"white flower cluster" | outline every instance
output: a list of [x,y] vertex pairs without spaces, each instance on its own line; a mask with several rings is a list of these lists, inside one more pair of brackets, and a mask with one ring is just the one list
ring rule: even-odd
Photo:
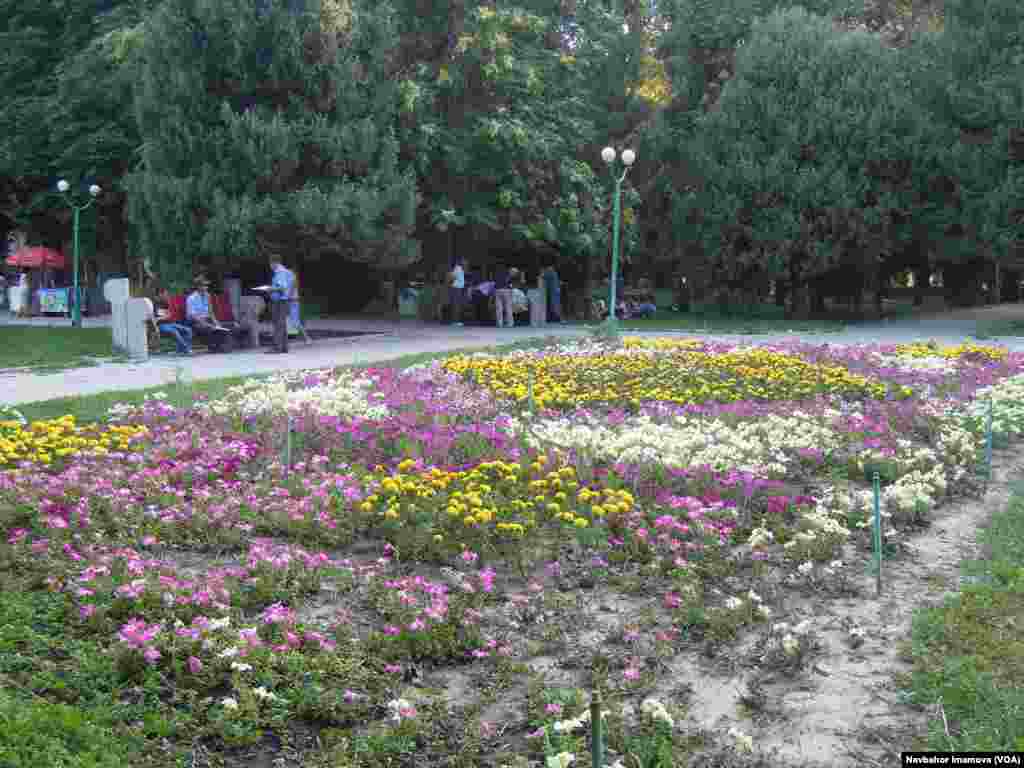
[[766,546],[774,541],[774,536],[772,532],[762,527],[757,527],[752,531],[747,543],[752,547]]
[[[223,398],[204,405],[203,409],[218,415],[262,416],[289,413],[311,412],[318,415],[348,418],[359,417],[373,419],[386,418],[390,409],[374,400],[381,394],[371,392],[373,381],[346,371],[318,375],[319,372],[290,372],[262,380],[254,379],[229,389]],[[316,376],[319,383],[306,387],[295,387],[310,375]]]
[[[933,508],[938,498],[946,492],[947,487],[944,467],[940,465],[926,471],[914,470],[897,479],[893,484],[883,489],[880,498],[880,513],[883,518],[890,519],[895,516],[899,519],[914,515],[919,510],[929,511]],[[874,494],[873,490],[856,491],[849,500],[840,496],[838,502],[840,507],[863,518],[856,524],[860,528],[870,527],[873,513]]]
[[734,727],[729,729],[728,734],[735,742],[738,751],[749,753],[753,752],[753,738],[738,728]]
[[669,726],[669,728],[674,728],[675,724],[673,719],[663,704],[657,700],[652,698],[647,698],[641,704],[641,711],[646,718],[653,722],[659,721],[663,722]]
[[688,415],[675,416],[664,424],[657,424],[647,415],[634,416],[614,428],[594,420],[590,422],[565,418],[537,420],[524,429],[527,443],[534,448],[550,447],[586,452],[600,459],[614,462],[643,463],[654,461],[664,466],[681,467],[708,465],[719,471],[733,469],[776,477],[784,476],[788,471],[794,453],[801,448],[818,448],[828,451],[838,447],[837,433],[805,414],[797,413],[785,417],[772,414],[759,419],[731,425],[722,420]]
[[[590,721],[591,716],[589,707],[575,718],[562,721],[556,721],[552,726],[555,732],[560,733],[571,733],[581,728]],[[606,713],[602,712],[602,719]]]
[[789,623],[781,622],[772,626],[772,632],[776,646],[781,648],[784,654],[789,657],[795,657],[801,652],[803,640],[811,634],[812,626],[810,620],[805,620],[790,629]]
[[545,761],[545,768],[568,768],[575,760],[575,754],[564,751],[555,755],[547,757]]
[[954,374],[957,368],[957,363],[955,359],[948,359],[938,355],[926,357],[913,357],[909,355],[877,355],[877,362],[880,367],[891,367],[914,371],[933,371]]

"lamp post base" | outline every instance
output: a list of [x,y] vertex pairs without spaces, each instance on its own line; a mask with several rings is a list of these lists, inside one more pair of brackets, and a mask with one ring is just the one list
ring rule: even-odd
[[618,337],[620,332],[619,324],[617,319],[614,315],[610,315],[600,326],[604,335],[611,337]]

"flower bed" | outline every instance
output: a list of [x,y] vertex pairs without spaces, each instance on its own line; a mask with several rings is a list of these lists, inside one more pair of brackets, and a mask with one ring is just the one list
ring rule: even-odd
[[[114,654],[119,686],[153,685],[189,712],[182,745],[198,739],[213,749],[259,744],[265,730],[283,731],[298,721],[328,724],[338,733],[326,748],[339,760],[368,750],[381,766],[413,750],[439,765],[455,753],[483,761],[504,742],[529,759],[566,762],[586,751],[582,734],[591,727],[584,689],[594,677],[609,703],[609,748],[617,755],[652,744],[681,755],[692,746],[655,670],[667,658],[736,644],[757,624],[771,625],[763,657],[795,674],[814,651],[814,623],[781,624],[780,583],[846,581],[849,559],[867,560],[871,475],[880,475],[886,542],[897,541],[948,499],[974,491],[989,399],[998,442],[1024,433],[1024,356],[989,347],[816,347],[794,344],[747,348],[696,341],[627,339],[622,347],[582,342],[504,356],[461,356],[407,370],[320,371],[251,382],[184,413],[154,398],[141,409],[116,408],[106,426],[83,428],[66,419],[44,424],[0,423],[0,546],[4,579],[57,600],[69,633]],[[480,698],[472,716],[450,710],[450,695],[409,686],[418,674],[446,687],[469,674]],[[558,684],[530,664],[549,655],[588,675]],[[601,593],[601,601],[623,605],[622,621],[611,622],[586,595]],[[746,745],[749,737],[738,730],[725,741]]]

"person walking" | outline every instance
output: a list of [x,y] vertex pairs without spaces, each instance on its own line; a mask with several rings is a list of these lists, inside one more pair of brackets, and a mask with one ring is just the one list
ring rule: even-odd
[[449,292],[450,296],[451,316],[451,324],[456,327],[463,327],[462,317],[465,292],[465,272],[461,257],[457,257],[451,274],[452,276]]
[[560,309],[561,307],[560,284],[560,279],[555,267],[552,263],[544,270],[543,277],[543,281],[547,299],[548,322],[561,323]]
[[295,279],[294,273],[283,265],[280,256],[274,255],[270,257],[270,265],[273,275],[269,297],[272,304],[273,336],[273,346],[266,353],[284,354],[288,352],[288,332],[287,323]]
[[514,323],[512,304],[511,271],[500,265],[497,269],[495,280],[495,297],[496,324],[499,329],[506,326],[512,327]]

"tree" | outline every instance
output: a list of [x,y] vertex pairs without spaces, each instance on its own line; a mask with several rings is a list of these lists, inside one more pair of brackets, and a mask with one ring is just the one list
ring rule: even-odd
[[[55,194],[56,179],[95,181],[104,187],[104,195],[82,220],[85,227],[97,226],[102,239],[106,268],[123,268],[119,255],[124,238],[123,199],[118,182],[140,141],[131,108],[134,59],[144,17],[155,3],[148,0],[111,0],[98,4],[43,0],[0,0],[0,18],[5,19],[5,43],[0,49],[0,90],[4,95],[4,108],[0,113],[0,213],[13,224],[30,232],[32,242],[46,242],[58,246],[70,236],[70,213]],[[81,241],[87,256],[92,239],[86,235]]]
[[163,5],[147,23],[135,110],[143,142],[139,167],[127,177],[135,252],[146,256],[155,272],[169,282],[181,282],[199,264],[225,269],[265,259],[266,253],[299,254],[303,260],[356,262],[387,270],[400,269],[420,259],[419,243],[413,237],[418,196],[412,170],[400,166],[395,128],[400,97],[397,85],[386,77],[394,30],[389,7],[378,3],[347,7],[334,3],[305,3],[300,0],[226,0],[216,3],[187,0]]
[[916,195],[921,202],[914,219],[928,223],[931,242],[950,277],[946,287],[955,303],[975,303],[987,261],[990,265],[1012,264],[1021,260],[1020,245],[1024,240],[1024,108],[1024,7],[1010,0],[951,0],[945,4],[945,25],[941,34],[921,34],[904,53],[903,62],[915,99],[929,114],[931,153],[928,173],[917,175]]
[[704,182],[703,188],[680,197],[681,217],[698,212],[698,229],[705,252],[714,254],[714,265],[724,281],[740,285],[758,275],[778,279],[787,275],[795,288],[840,267],[878,278],[882,254],[887,250],[891,216],[902,204],[897,188],[916,154],[922,118],[905,87],[894,52],[886,49],[869,33],[837,33],[829,21],[798,8],[774,13],[753,26],[749,40],[737,53],[735,75],[724,89],[715,109],[698,120],[698,135],[691,148]]

